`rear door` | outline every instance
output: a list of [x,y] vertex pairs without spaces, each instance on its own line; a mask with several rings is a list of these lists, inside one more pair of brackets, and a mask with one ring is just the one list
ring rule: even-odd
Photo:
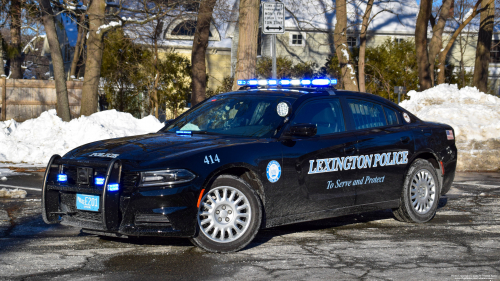
[[408,161],[414,153],[414,141],[412,133],[407,128],[400,119],[399,113],[394,109],[388,106],[371,101],[362,99],[346,99],[350,113],[358,138],[358,143],[357,176],[359,180],[356,186],[356,199],[355,204],[360,205],[400,199],[406,169]]
[[357,171],[350,169],[350,163],[346,157],[357,154],[356,139],[352,132],[347,132],[340,99],[331,97],[318,98],[305,102],[296,112],[290,121],[291,125],[306,123],[315,124],[317,128],[317,135],[313,137],[297,137],[283,141],[283,171],[285,180],[284,187],[288,192],[289,202],[294,201],[285,209],[290,213],[305,213],[350,206],[354,205],[355,189],[349,182],[354,176]]

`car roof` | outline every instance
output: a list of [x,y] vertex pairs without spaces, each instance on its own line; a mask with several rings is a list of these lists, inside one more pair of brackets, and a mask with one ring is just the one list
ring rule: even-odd
[[243,95],[247,94],[256,95],[264,95],[287,96],[304,97],[306,96],[312,98],[316,96],[324,96],[328,95],[333,96],[342,96],[360,98],[365,98],[374,100],[383,103],[389,104],[393,106],[397,106],[396,104],[382,97],[368,93],[351,91],[343,90],[336,89],[331,87],[296,87],[278,88],[265,87],[261,88],[240,88],[239,90],[222,94],[220,95]]
[[242,87],[238,90],[221,94],[218,96],[241,95],[254,95],[277,96],[289,96],[299,98],[303,101],[307,99],[322,96],[341,96],[353,98],[363,98],[371,100],[393,107],[409,114],[418,120],[418,118],[397,104],[385,98],[372,94],[368,93],[344,90],[336,89],[332,87],[288,87],[284,88],[278,87],[258,87],[254,88],[246,87]]

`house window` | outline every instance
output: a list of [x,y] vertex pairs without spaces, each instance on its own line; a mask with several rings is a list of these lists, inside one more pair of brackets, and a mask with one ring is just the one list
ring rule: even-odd
[[305,46],[305,34],[303,33],[290,33],[290,38],[289,45],[292,46]]
[[402,38],[395,38],[395,42],[398,44],[402,43],[404,39]]
[[[172,30],[171,35],[178,36],[194,36],[196,29],[197,21],[193,20],[188,20],[180,23]],[[213,37],[213,36],[210,30],[209,33],[209,37]]]
[[356,37],[348,36],[347,39],[347,43],[348,47],[355,47],[357,46]]
[[196,25],[197,21],[192,20],[188,20],[180,23],[174,28],[171,34],[174,35],[193,36],[194,36],[195,31],[196,29]]
[[492,40],[490,54],[490,62],[493,63],[500,63],[500,40]]

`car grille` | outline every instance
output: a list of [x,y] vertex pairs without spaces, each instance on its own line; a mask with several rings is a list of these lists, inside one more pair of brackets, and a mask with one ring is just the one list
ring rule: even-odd
[[136,186],[140,176],[138,172],[122,172],[122,176],[121,180],[122,186],[122,191],[126,193],[129,193],[133,192]]
[[[76,193],[70,193],[60,192],[60,207],[62,212],[68,213],[67,215],[73,218],[92,221],[97,222],[102,222],[102,215],[101,211],[95,212],[88,211],[84,211],[76,209]],[[100,197],[100,203],[102,207],[102,199]]]

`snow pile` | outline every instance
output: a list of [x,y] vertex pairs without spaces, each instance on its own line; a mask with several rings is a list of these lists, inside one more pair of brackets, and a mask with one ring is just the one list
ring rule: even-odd
[[0,123],[0,162],[11,162],[18,163],[22,162],[44,164],[45,166],[53,154],[63,155],[72,149],[84,144],[100,140],[121,137],[143,134],[155,132],[163,127],[163,123],[159,122],[155,117],[149,116],[142,119],[137,119],[128,113],[117,112],[116,110],[110,110],[96,113],[88,117],[84,116],[67,122],[62,121],[56,114],[56,110],[51,110],[42,113],[37,119],[31,119],[21,123],[11,120]]
[[0,191],[0,198],[25,198],[27,194],[28,193],[24,190],[16,189],[10,189],[2,188]]
[[462,171],[481,170],[500,170],[500,98],[480,92],[476,87],[465,87],[459,90],[457,85],[442,84],[422,92],[409,91],[410,100],[406,100],[400,103],[401,106],[413,113],[422,120],[449,124],[454,128],[456,136],[456,143],[459,151],[457,169]]

